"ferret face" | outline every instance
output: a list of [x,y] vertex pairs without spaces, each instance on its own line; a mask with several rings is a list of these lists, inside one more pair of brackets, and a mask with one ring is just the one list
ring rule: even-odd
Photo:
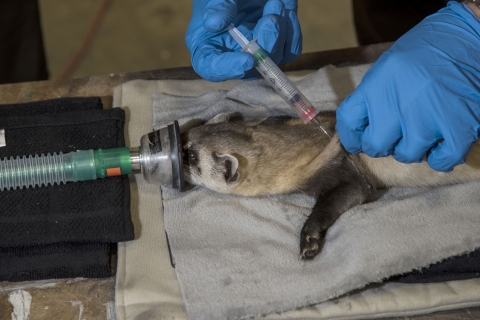
[[185,179],[189,183],[202,186],[221,193],[235,194],[247,196],[257,196],[271,194],[279,194],[303,190],[306,184],[325,162],[340,148],[339,144],[329,153],[321,155],[326,145],[330,143],[330,139],[312,125],[308,127],[304,125],[301,119],[286,120],[275,118],[257,122],[227,122],[228,117],[222,121],[217,121],[220,115],[205,124],[182,134]]
[[240,175],[238,171],[238,160],[233,156],[229,154],[219,154],[214,149],[197,142],[189,140],[184,146],[184,162],[185,178],[187,182],[196,185],[201,185],[218,192],[226,192],[238,179]]
[[247,160],[249,151],[253,147],[248,145],[248,135],[242,132],[246,127],[231,125],[230,123],[227,127],[224,123],[214,123],[194,128],[182,135],[183,145],[185,181],[195,185],[201,185],[218,192],[225,193],[239,193],[235,189],[241,184],[245,177],[245,172],[242,173],[242,168],[247,162],[252,163],[254,159]]

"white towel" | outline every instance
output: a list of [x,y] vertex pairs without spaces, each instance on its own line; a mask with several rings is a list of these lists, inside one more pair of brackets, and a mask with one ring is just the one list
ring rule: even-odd
[[[252,198],[221,195],[199,187],[185,193],[163,188],[165,227],[167,231],[187,312],[191,319],[243,318],[279,312],[325,301],[390,276],[426,266],[451,256],[470,251],[480,246],[478,227],[480,220],[478,195],[480,190],[480,181],[447,187],[410,189],[394,187],[377,202],[355,207],[344,214],[328,231],[324,248],[313,261],[300,261],[298,235],[314,201],[303,195],[286,195],[271,197]],[[273,114],[293,114],[289,107],[261,80],[242,83],[229,91],[211,92],[199,97],[182,97],[160,94],[154,96],[154,127],[162,127],[176,119],[183,125],[193,119],[207,120],[219,112],[240,113],[247,119],[263,117]],[[351,68],[324,68],[297,83],[299,88],[316,107],[323,109],[333,109],[356,87],[368,66]]]

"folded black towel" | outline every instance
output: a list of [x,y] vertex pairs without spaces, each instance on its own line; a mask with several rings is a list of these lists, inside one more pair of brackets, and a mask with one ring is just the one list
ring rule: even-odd
[[102,278],[111,276],[111,272],[108,253],[110,244],[97,242],[99,243],[61,243],[46,245],[0,248],[0,280],[7,281],[25,281],[71,277]]
[[4,104],[0,105],[0,118],[16,116],[31,116],[43,114],[58,113],[74,111],[100,110],[104,108],[100,97],[89,97],[87,98],[62,98],[33,102],[14,104]]
[[[132,240],[134,236],[132,223],[130,217],[130,194],[128,177],[123,176],[93,181],[87,181],[35,188],[0,191],[0,249],[0,258],[3,262],[0,266],[0,280],[10,281],[48,278],[109,276],[108,259],[108,243]],[[101,106],[100,99],[75,99],[63,99],[13,106],[0,106],[0,129],[5,129],[6,147],[0,148],[0,158],[44,153],[63,152],[101,148],[105,149],[125,146],[124,135],[125,112],[120,109],[99,110]],[[12,269],[11,265],[35,266],[35,258],[38,262],[38,268],[27,271],[16,267]],[[97,258],[96,269],[88,257]],[[20,109],[24,109],[25,116],[19,116]],[[23,270],[20,277],[16,270]]]

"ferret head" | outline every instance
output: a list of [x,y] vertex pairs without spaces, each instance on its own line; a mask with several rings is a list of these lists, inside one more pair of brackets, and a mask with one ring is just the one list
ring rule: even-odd
[[[222,113],[202,126],[196,127],[182,134],[184,161],[185,181],[195,185],[201,185],[217,192],[250,196],[287,193],[301,190],[319,169],[323,165],[340,150],[340,146],[337,142],[331,149],[325,149],[326,145],[330,143],[330,139],[313,125],[306,126],[301,119],[288,117],[276,117],[257,122],[228,122],[228,115]],[[333,131],[334,121],[325,121]],[[323,149],[328,152],[322,153]]]
[[251,167],[255,162],[257,158],[255,150],[255,146],[251,143],[250,130],[247,126],[233,122],[228,122],[228,115],[224,114],[220,114],[202,126],[196,127],[191,129],[182,135],[183,145],[185,179],[191,184],[204,186],[212,190],[223,193],[242,193],[239,189],[248,174],[247,171],[247,162]]

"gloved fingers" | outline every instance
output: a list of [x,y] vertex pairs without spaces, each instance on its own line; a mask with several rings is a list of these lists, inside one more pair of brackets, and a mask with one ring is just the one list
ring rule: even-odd
[[265,5],[263,16],[258,22],[253,34],[258,36],[258,44],[267,51],[271,59],[276,63],[283,63],[292,61],[297,59],[301,53],[302,49],[302,37],[300,23],[296,14],[297,8],[297,0],[268,0]]
[[380,157],[392,154],[395,147],[402,137],[402,133],[401,126],[396,113],[392,109],[378,103],[371,105],[365,98],[361,84],[340,106],[337,110],[337,121],[336,128],[339,134],[339,137],[346,150],[353,153],[363,152],[371,157]]
[[297,13],[298,7],[298,0],[281,0],[284,4],[286,10],[287,26],[287,30],[283,58],[281,62],[284,63],[290,62],[296,60],[300,55],[302,51],[302,34],[300,24]]
[[269,57],[277,64],[281,62],[283,58],[285,43],[287,32],[287,22],[285,16],[286,12],[283,2],[279,0],[270,0],[266,2],[263,12],[263,16],[259,20],[253,31],[253,36],[258,38],[258,43],[265,51],[269,53]]
[[361,93],[357,90],[347,97],[342,103],[336,111],[336,131],[338,132],[339,138],[345,149],[349,152],[354,153],[358,153],[362,152],[362,143],[364,131],[369,125],[368,113],[365,102]]
[[[430,167],[437,171],[447,172],[452,171],[455,166],[464,163],[472,144],[478,141],[478,131],[476,134],[463,127],[466,132],[462,133],[457,132],[453,134],[447,133],[443,141],[434,146],[427,155],[427,160]],[[456,128],[456,130],[462,130],[462,128]],[[455,139],[454,137],[460,137],[459,139]]]
[[284,4],[286,10],[290,10],[294,12],[295,13],[297,13],[298,5],[298,0],[282,0],[282,1]]
[[444,141],[433,147],[427,156],[428,163],[431,168],[437,171],[448,172],[452,171],[455,166],[465,162],[465,160],[472,143],[462,143],[462,145],[454,145],[451,143],[444,140]]
[[293,61],[297,59],[300,55],[302,51],[302,36],[300,24],[296,11],[291,10],[287,11],[288,15],[287,20],[287,31],[285,43],[285,48],[282,62],[284,63]]
[[398,112],[401,118],[401,125],[402,137],[394,148],[392,155],[398,161],[404,163],[417,163],[422,162],[426,154],[434,147],[442,134],[436,128],[436,114],[433,115],[428,112],[429,108],[429,99],[422,98],[414,103],[397,101],[399,110]]
[[244,77],[246,72],[250,70],[254,67],[255,62],[253,58],[249,53],[239,52],[229,52],[223,53],[210,44],[197,51],[194,55],[192,63],[197,73],[203,78],[207,80],[217,82],[232,79],[240,79]]
[[431,135],[427,137],[424,136],[425,132],[417,125],[411,124],[407,131],[406,129],[402,138],[395,147],[393,153],[393,157],[398,161],[404,163],[422,162],[426,154],[435,146],[437,141],[434,135]]
[[364,153],[371,157],[384,157],[393,154],[396,146],[402,137],[402,132],[398,120],[394,117],[389,117],[381,116],[374,119],[370,119],[370,124],[364,131],[362,142],[362,149]]
[[203,25],[206,31],[215,33],[220,32],[226,29],[234,20],[237,14],[237,0],[209,0],[205,5],[203,12]]

